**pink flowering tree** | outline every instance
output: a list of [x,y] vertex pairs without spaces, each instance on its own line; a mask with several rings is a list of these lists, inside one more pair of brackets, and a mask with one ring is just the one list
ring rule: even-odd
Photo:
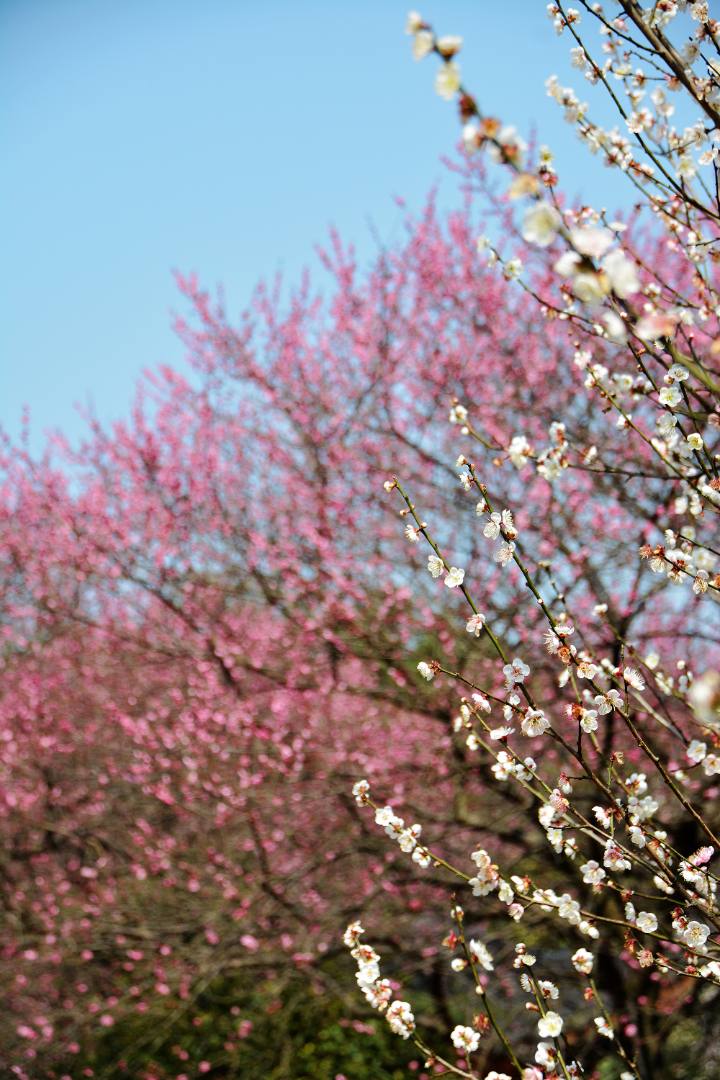
[[[425,820],[459,862],[479,827],[514,853],[523,848],[516,792],[494,789],[489,767],[451,739],[456,694],[431,691],[417,665],[429,652],[462,674],[486,654],[483,617],[470,613],[457,637],[463,578],[422,550],[423,532],[406,513],[400,530],[387,512],[382,484],[392,462],[409,480],[462,562],[479,559],[487,543],[471,518],[459,530],[454,522],[466,499],[453,450],[469,409],[495,447],[514,441],[516,465],[527,461],[518,424],[552,469],[557,452],[556,402],[604,445],[603,427],[576,396],[577,374],[562,326],[544,327],[531,296],[519,303],[474,244],[483,217],[493,212],[483,197],[466,197],[452,213],[440,214],[432,200],[408,224],[403,242],[362,269],[335,237],[323,259],[335,285],[324,305],[304,286],[285,304],[263,288],[237,327],[191,278],[180,282],[194,314],[178,324],[196,371],[191,382],[166,369],[147,378],[129,420],[107,429],[91,420],[85,443],[74,451],[58,437],[37,460],[21,445],[3,447],[0,504],[0,572],[3,583],[0,810],[5,841],[3,976],[10,990],[2,1017],[2,1063],[30,1077],[95,1065],[95,1047],[108,1045],[120,1075],[181,1075],[189,1069],[243,1067],[256,1016],[241,1004],[248,986],[265,977],[341,990],[331,966],[340,951],[335,928],[362,908],[373,911],[382,939],[414,963],[409,941],[417,917],[442,936],[438,904],[452,878],[440,863],[419,884],[403,850],[388,847],[348,793],[359,773]],[[592,510],[591,491],[579,469],[566,507],[543,476],[516,469],[512,481],[521,522],[540,553],[551,553],[560,521],[579,562],[566,583],[586,606],[612,597],[612,567],[627,514],[624,484],[611,482]],[[512,641],[522,632],[523,581],[498,562],[487,570],[485,616]],[[423,991],[451,1018],[444,952],[429,942],[420,963]],[[594,552],[582,552],[573,520],[581,508],[613,519]],[[206,1019],[206,996],[227,979],[234,987],[221,1039]],[[520,353],[528,366],[521,397],[505,372]]]
[[[490,157],[492,218],[474,246],[544,321],[548,355],[564,337],[566,348],[542,397],[543,437],[534,401],[524,399],[535,359],[511,354],[486,386],[488,398],[507,391],[509,405],[499,427],[473,398],[456,403],[457,453],[466,505],[456,510],[457,532],[432,509],[416,480],[394,464],[385,485],[391,512],[399,510],[429,555],[429,573],[462,595],[467,629],[478,636],[476,657],[460,668],[429,649],[417,667],[443,696],[454,688],[456,745],[474,758],[489,810],[489,785],[515,793],[514,821],[522,821],[517,847],[493,838],[489,813],[461,862],[455,862],[441,837],[408,822],[404,809],[368,778],[357,780],[352,792],[380,829],[429,871],[441,866],[455,880],[443,943],[456,988],[453,1022],[441,1035],[395,979],[394,960],[375,951],[372,911],[345,931],[361,991],[394,1032],[422,1051],[427,1073],[491,1080],[715,1075],[717,1023],[707,1010],[720,991],[720,905],[717,900],[720,746],[718,515],[720,508],[720,343],[718,145],[720,138],[720,29],[706,3],[619,1],[609,13],[598,4],[547,7],[558,32],[571,39],[573,64],[615,109],[618,127],[604,127],[577,94],[551,77],[546,86],[595,158],[623,173],[634,187],[638,210],[626,221],[564,201],[549,149],[527,149],[514,128],[486,115],[461,80],[458,36],[438,37],[418,13],[408,17],[414,55],[437,57],[436,90],[458,104],[467,159],[460,172],[476,186],[484,186]],[[479,555],[462,546],[468,519],[487,545]],[[501,595],[513,614],[490,615]]]

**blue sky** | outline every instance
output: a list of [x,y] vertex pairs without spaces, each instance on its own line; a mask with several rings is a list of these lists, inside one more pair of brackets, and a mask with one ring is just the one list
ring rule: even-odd
[[[454,182],[438,161],[459,136],[454,107],[434,96],[434,60],[414,63],[403,31],[407,4],[388,0],[365,0],[361,3],[275,0],[23,0],[0,0],[0,426],[17,434],[22,406],[30,405],[34,445],[40,446],[44,430],[57,426],[75,438],[83,426],[73,406],[91,403],[104,420],[125,414],[139,372],[158,363],[182,364],[182,350],[170,328],[170,310],[181,307],[170,271],[196,271],[209,289],[223,284],[231,313],[242,310],[257,279],[283,270],[292,282],[333,223],[364,252],[372,250],[370,223],[386,242],[398,233],[399,213],[392,196],[401,195],[416,206],[436,181],[450,198]],[[485,108],[526,130],[533,122],[555,150],[566,188],[619,204],[623,191],[599,165],[593,166],[543,90],[544,78],[553,71],[568,79],[567,42],[556,39],[542,0],[519,0],[508,6],[485,0],[437,0],[420,10],[442,32],[463,34],[462,72]]]

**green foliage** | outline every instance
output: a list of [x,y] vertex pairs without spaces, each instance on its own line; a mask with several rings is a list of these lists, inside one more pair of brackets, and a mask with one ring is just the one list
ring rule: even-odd
[[[400,1080],[408,1075],[406,1065],[418,1055],[416,1049],[392,1034],[382,1019],[368,1012],[359,1017],[357,996],[342,999],[327,988],[335,985],[331,970],[324,971],[322,981],[310,973],[294,972],[289,976],[254,979],[246,974],[220,978],[196,988],[191,1000],[184,1002],[173,996],[153,1001],[153,1009],[145,1013],[131,1013],[108,1030],[96,1029],[81,1054],[52,1073],[43,1070],[36,1075],[81,1075],[84,1068],[92,1068],[96,1080],[169,1080],[184,1075],[190,1079],[206,1075],[210,1080],[255,1077],[271,1080]],[[204,1061],[212,1066],[205,1072],[198,1071]]]

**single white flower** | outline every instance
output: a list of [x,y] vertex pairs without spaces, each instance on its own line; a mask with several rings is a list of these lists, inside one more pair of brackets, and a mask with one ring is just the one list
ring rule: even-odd
[[609,278],[614,293],[619,297],[624,299],[640,290],[640,282],[635,265],[627,257],[621,250],[615,250],[606,255],[601,264],[602,268]]
[[591,258],[601,258],[607,252],[614,242],[613,234],[608,229],[595,227],[576,227],[571,230],[570,235],[572,243],[577,252]]
[[503,543],[496,551],[493,558],[502,565],[504,565],[512,559],[515,548],[515,543]]
[[467,632],[479,637],[485,624],[485,615],[481,613],[473,614],[466,624],[466,628]]
[[538,202],[529,208],[524,215],[522,226],[522,238],[527,242],[543,248],[549,246],[553,241],[562,224],[562,218],[559,212],[552,204],[545,202]]
[[692,740],[687,748],[686,753],[687,758],[694,764],[700,763],[705,757],[707,753],[707,747],[705,743],[699,740]]
[[687,945],[694,949],[702,949],[705,945],[706,941],[710,934],[710,928],[692,919],[687,925],[683,933],[683,937]]
[[571,958],[573,965],[578,972],[585,974],[591,974],[594,961],[593,955],[587,949],[581,948],[575,952]]
[[483,943],[472,938],[468,944],[468,949],[476,963],[480,965],[486,971],[491,972],[495,969],[492,957],[489,951]]
[[512,464],[518,469],[522,468],[526,463],[532,452],[529,442],[524,436],[514,436],[508,448],[508,455]]
[[675,384],[661,388],[659,395],[659,400],[660,404],[665,405],[672,408],[678,405],[682,400],[682,396],[681,392]]
[[478,1049],[480,1041],[479,1033],[472,1028],[466,1026],[458,1025],[453,1030],[451,1034],[451,1040],[456,1049],[466,1053],[471,1053]]
[[421,29],[414,34],[412,46],[412,50],[413,58],[417,61],[421,60],[431,52],[433,48],[433,36],[431,32],[426,29]]
[[599,1034],[607,1038],[612,1039],[614,1038],[614,1032],[612,1028],[604,1017],[598,1017],[594,1019],[594,1023],[597,1029]]
[[517,683],[522,683],[526,677],[530,674],[530,669],[520,658],[515,657],[512,663],[504,665],[503,672],[507,684],[510,686]]
[[353,786],[352,793],[356,802],[360,805],[366,803],[369,790],[369,783],[364,779],[357,781]]
[[443,560],[436,555],[430,555],[428,558],[428,569],[433,578],[438,578],[443,573],[445,568],[444,565]]
[[561,1016],[553,1011],[549,1011],[538,1021],[537,1030],[541,1038],[555,1038],[559,1036],[563,1027],[563,1020]]
[[657,918],[653,913],[645,912],[640,912],[635,919],[635,924],[638,929],[647,933],[651,933],[657,930],[658,924]]
[[444,584],[449,588],[454,588],[462,585],[465,574],[465,570],[457,567],[451,567],[445,578]]
[[598,729],[597,712],[596,710],[583,709],[580,721],[580,726],[587,734],[595,731]]
[[623,674],[624,680],[636,690],[641,691],[645,689],[645,683],[639,672],[633,668],[625,668]]
[[521,722],[521,729],[524,735],[531,737],[536,737],[543,734],[550,727],[550,723],[544,713],[540,710],[528,708]]
[[446,100],[451,100],[460,88],[461,83],[459,66],[454,60],[449,60],[442,64],[436,76],[435,83],[435,89],[439,96]]

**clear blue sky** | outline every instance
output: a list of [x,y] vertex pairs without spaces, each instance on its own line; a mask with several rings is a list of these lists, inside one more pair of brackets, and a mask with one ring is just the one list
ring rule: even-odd
[[[292,281],[313,257],[313,248],[333,223],[364,252],[372,250],[369,222],[390,242],[400,221],[393,194],[417,206],[433,182],[450,194],[454,184],[439,162],[459,136],[454,107],[434,96],[434,60],[414,63],[403,29],[408,4],[394,0],[264,0],[0,0],[0,425],[16,433],[23,404],[30,405],[36,446],[44,429],[57,426],[74,436],[83,428],[73,405],[92,402],[103,419],[124,415],[141,369],[160,363],[182,363],[182,351],[170,328],[170,311],[179,304],[170,270],[197,271],[206,287],[224,284],[231,312],[242,310],[256,280],[281,268]],[[567,187],[618,205],[622,191],[597,164],[593,188],[584,183],[587,156],[544,92],[544,78],[553,71],[568,79],[567,42],[556,39],[542,0],[498,4],[491,0],[435,0],[419,10],[443,32],[464,35],[463,74],[486,108],[525,129],[536,122],[542,140],[553,145]]]

